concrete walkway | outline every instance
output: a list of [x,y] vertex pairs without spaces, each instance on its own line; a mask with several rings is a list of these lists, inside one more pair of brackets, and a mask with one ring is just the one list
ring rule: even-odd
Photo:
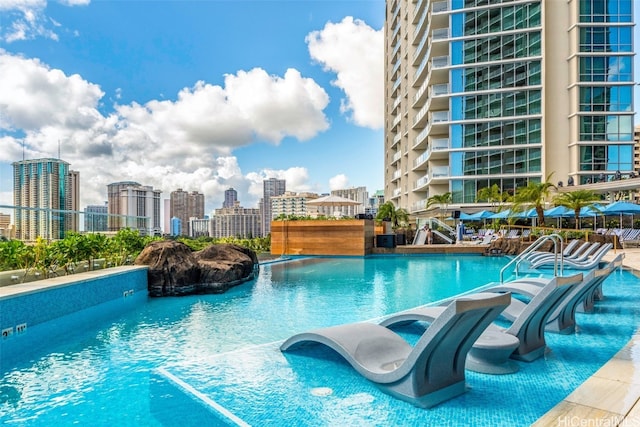
[[[619,351],[614,357],[579,387],[537,421],[533,426],[555,426],[559,427],[586,426],[640,426],[640,331],[636,333],[624,348]],[[640,248],[611,251],[605,256],[605,260],[610,260],[620,252],[625,253],[624,267],[633,270],[640,278]]]

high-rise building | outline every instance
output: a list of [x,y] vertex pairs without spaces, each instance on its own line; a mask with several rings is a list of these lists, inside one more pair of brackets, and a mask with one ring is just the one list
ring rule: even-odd
[[204,218],[204,207],[205,203],[204,199],[204,195],[196,191],[188,192],[178,188],[177,190],[170,193],[170,211],[169,215],[173,219],[174,217],[180,219],[181,225],[181,235],[190,235],[189,224],[190,218]]
[[84,217],[84,230],[87,232],[103,232],[108,230],[108,207],[106,203],[102,205],[88,205],[84,210],[85,214]]
[[[16,238],[22,240],[33,241],[38,237],[49,239],[59,239],[64,238],[66,232],[72,230],[74,225],[70,215],[64,213],[68,208],[76,206],[77,200],[73,201],[74,194],[71,190],[72,179],[68,163],[59,159],[44,158],[13,162],[14,180],[14,206],[24,208],[15,210],[15,218]],[[78,175],[74,172],[76,185]]]
[[123,181],[121,182],[112,183],[107,186],[108,197],[107,202],[109,216],[108,221],[108,231],[116,231],[129,226],[125,218],[119,215],[122,210],[120,196],[120,191],[130,187],[140,187],[139,182],[129,181]]
[[433,1],[427,0],[388,0],[385,27],[385,199],[418,215],[425,212],[429,197],[451,192],[454,205],[474,204],[479,190],[497,183],[501,190],[510,193],[530,182],[572,182],[579,184],[594,181],[600,174],[629,173],[633,168],[633,0],[532,0],[516,1],[470,0]]
[[252,208],[243,208],[236,201],[236,206],[231,208],[215,209],[215,210],[209,222],[209,236],[215,238],[229,237],[250,238],[257,237],[261,230],[260,219],[261,221],[261,214],[260,209]]
[[160,218],[160,204],[161,190],[155,190],[150,186],[143,186],[135,182],[116,182],[108,185],[109,231],[117,231],[122,228],[126,228],[137,229],[142,235],[161,235]]
[[68,231],[80,232],[80,216],[79,212],[80,208],[80,173],[77,171],[70,170],[68,176],[68,182],[69,196],[66,201],[66,205],[65,209],[72,212],[65,214],[68,225]]
[[234,188],[230,188],[226,190],[225,189],[224,197],[223,208],[229,208],[234,207],[237,200],[237,192]]
[[263,197],[260,201],[260,211],[262,228],[261,231],[261,236],[267,236],[271,230],[271,221],[273,217],[271,209],[271,197],[279,196],[285,193],[286,189],[286,180],[271,178],[263,181]]

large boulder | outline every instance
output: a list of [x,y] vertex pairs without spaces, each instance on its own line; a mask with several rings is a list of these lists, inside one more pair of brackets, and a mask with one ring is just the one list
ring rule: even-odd
[[217,293],[224,292],[231,287],[248,280],[254,278],[254,274],[255,268],[258,263],[257,257],[254,251],[232,244],[220,244],[216,245],[212,245],[200,251],[193,253],[200,267],[200,279],[199,283],[202,293]]
[[254,251],[236,245],[226,244],[213,245],[195,253],[184,243],[170,241],[154,241],[145,248],[135,260],[136,265],[149,265],[148,276],[148,290],[150,296],[176,296],[209,293],[221,293],[238,284],[254,278],[258,263],[257,257]]

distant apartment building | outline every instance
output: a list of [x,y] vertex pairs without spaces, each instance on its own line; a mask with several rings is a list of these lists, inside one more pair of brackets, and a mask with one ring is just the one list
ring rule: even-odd
[[252,208],[242,208],[237,201],[235,207],[216,209],[215,210],[209,221],[209,236],[215,238],[230,237],[251,238],[260,236],[261,230],[261,213],[260,209]]
[[286,180],[272,178],[263,181],[263,196],[260,202],[260,211],[262,228],[261,231],[261,236],[267,236],[271,230],[271,220],[273,219],[273,215],[271,211],[271,198],[277,196],[284,194],[286,190]]
[[84,210],[84,228],[85,232],[104,232],[108,231],[108,207],[106,203],[102,205],[88,205]]
[[205,202],[204,195],[196,191],[188,192],[178,188],[177,190],[170,193],[170,210],[169,214],[171,218],[178,218],[181,222],[181,235],[190,236],[189,222],[190,218],[204,218],[204,208]]
[[204,216],[206,217],[202,219],[191,218],[190,223],[191,237],[195,238],[202,237],[210,237],[210,220],[208,216]]
[[16,208],[14,221],[17,240],[34,241],[38,236],[47,239],[59,239],[64,238],[67,231],[77,230],[77,216],[63,212],[77,207],[78,199],[79,177],[78,173],[69,170],[69,163],[59,159],[43,158],[13,162],[14,189],[13,194]]
[[355,187],[347,189],[332,190],[330,195],[332,195],[348,199],[361,203],[358,205],[344,206],[329,208],[333,212],[324,212],[327,216],[334,215],[336,211],[340,211],[343,217],[354,217],[359,214],[364,214],[365,208],[369,201],[369,194],[366,188],[362,186],[360,187]]
[[136,182],[129,181],[113,183],[108,185],[108,191],[109,231],[117,231],[123,228],[137,229],[143,235],[161,235],[160,204],[161,190],[155,190],[150,186],[143,186]]
[[271,204],[272,218],[276,218],[282,215],[288,216],[292,215],[299,216],[306,216],[310,213],[307,207],[307,202],[320,197],[315,193],[303,192],[299,193],[286,191],[284,194],[271,197]]
[[180,218],[176,217],[172,217],[170,220],[170,227],[169,234],[174,237],[180,236],[183,234],[182,231],[182,221]]
[[463,0],[445,1],[412,0],[387,0],[385,26],[385,134],[384,150],[385,199],[415,215],[427,214],[429,197],[452,193],[452,206],[475,205],[479,190],[496,184],[503,192],[512,193],[531,182],[543,182],[550,176],[554,183],[571,181],[577,185],[595,181],[600,175],[629,174],[634,168],[633,159],[634,77],[633,62],[634,0],[536,0],[514,1]]
[[237,192],[234,188],[230,188],[226,190],[225,189],[224,196],[223,208],[229,208],[234,207],[237,200]]

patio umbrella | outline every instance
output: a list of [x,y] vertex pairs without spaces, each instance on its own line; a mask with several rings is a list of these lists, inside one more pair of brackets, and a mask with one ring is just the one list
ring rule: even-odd
[[483,210],[469,215],[469,219],[476,220],[485,219],[490,218],[495,213],[487,210]]
[[619,201],[610,204],[606,206],[602,209],[603,213],[607,215],[624,214],[636,214],[640,213],[640,205],[633,203],[623,201]]
[[544,217],[555,218],[557,219],[557,227],[560,228],[560,219],[563,218],[574,217],[576,213],[570,209],[563,206],[556,206],[556,207],[548,209],[544,211]]
[[486,218],[493,219],[504,219],[508,218],[511,214],[511,210],[509,209],[503,211],[496,213],[495,213],[488,217]]
[[640,205],[634,203],[623,201],[619,201],[610,204],[604,207],[601,211],[606,215],[613,215],[620,214],[620,228],[622,228],[622,215],[627,214],[632,215],[632,227],[633,225],[633,215],[640,213]]
[[307,206],[326,207],[334,208],[338,207],[362,205],[362,203],[360,202],[334,195],[330,195],[307,201]]

